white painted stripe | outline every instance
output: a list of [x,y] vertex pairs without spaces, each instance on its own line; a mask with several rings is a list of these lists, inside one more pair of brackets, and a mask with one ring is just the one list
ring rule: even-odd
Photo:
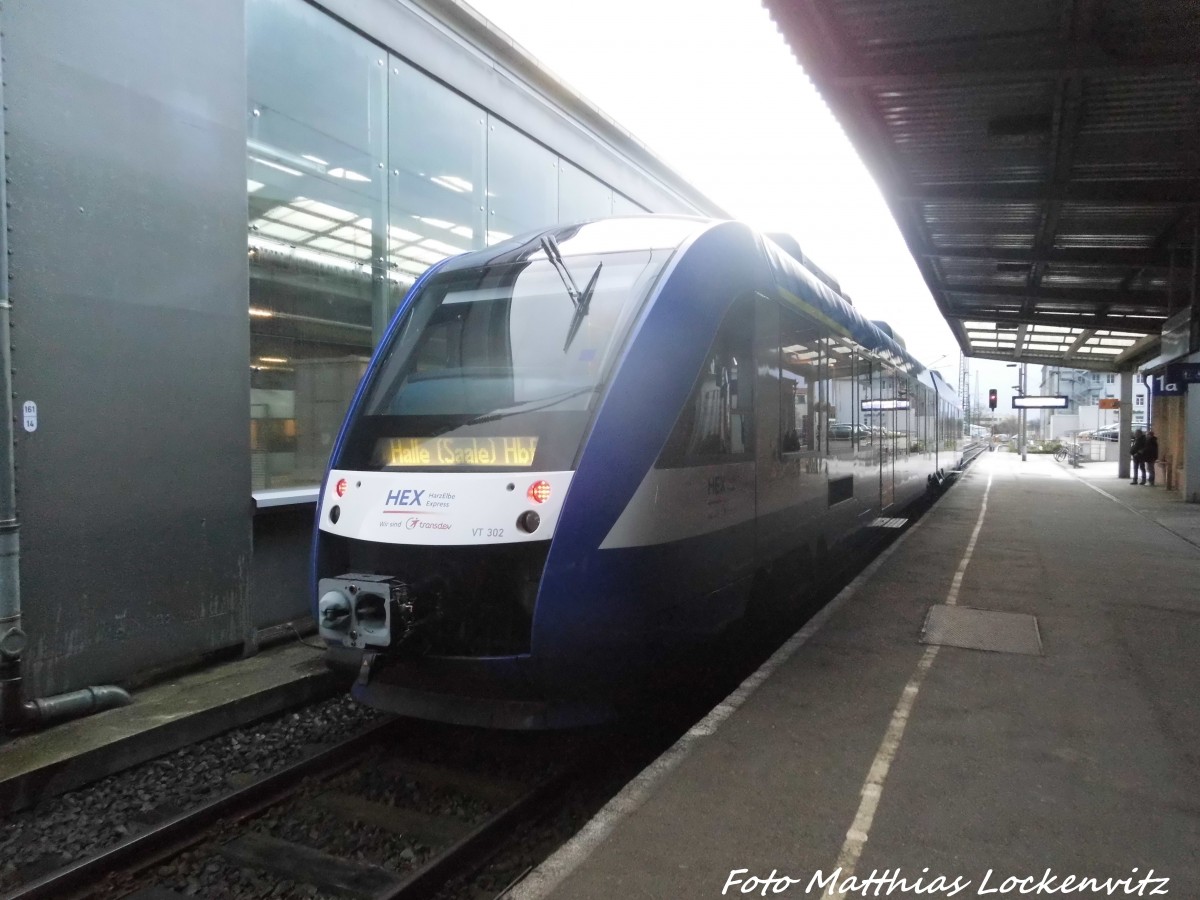
[[542,900],[595,851],[627,816],[640,807],[665,777],[687,758],[700,740],[713,734],[762,684],[827,622],[837,610],[853,597],[900,547],[926,520],[921,519],[901,535],[782,646],[757,670],[749,676],[715,708],[658,758],[648,766],[594,816],[580,831],[505,895],[513,900]]
[[1192,549],[1200,549],[1200,544],[1186,536],[1178,532],[1151,516],[1129,505],[1113,495],[1073,472],[1069,472],[1070,475],[1088,487],[1111,501],[1151,523],[1157,525],[1189,545]]
[[947,596],[946,605],[956,605],[963,578],[967,567],[973,555],[980,531],[982,527],[987,508],[988,496],[993,482],[993,473],[989,472],[988,480],[983,498],[979,515],[965,552],[952,581],[951,587]]
[[[894,710],[882,742],[872,763],[860,792],[861,800],[853,822],[848,830],[835,867],[840,870],[840,880],[853,874],[869,835],[891,764],[898,750],[920,687],[938,654],[941,645],[932,645],[925,650],[914,672],[902,692],[901,699]],[[839,891],[835,896],[842,897],[847,896]]]
[[[887,729],[860,792],[860,804],[846,836],[834,869],[840,869],[839,882],[853,874],[869,835],[891,765],[897,753],[921,686],[940,650],[940,645],[932,645],[924,651],[893,712]],[[947,605],[955,605],[964,574],[973,554],[985,517],[993,477],[990,472],[979,515],[966,549],[954,576],[946,600]],[[847,896],[839,892],[836,896]]]

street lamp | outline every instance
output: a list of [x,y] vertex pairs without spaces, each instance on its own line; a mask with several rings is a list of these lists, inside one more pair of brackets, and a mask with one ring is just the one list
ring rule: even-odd
[[[1019,433],[1018,444],[1022,462],[1027,461],[1026,420],[1027,412],[1025,408],[1021,408],[1018,412],[1018,429]],[[1027,375],[1027,363],[1005,364],[1009,367],[1018,367],[1018,385],[1012,387],[1018,391],[1018,396],[1024,397],[1026,393]]]

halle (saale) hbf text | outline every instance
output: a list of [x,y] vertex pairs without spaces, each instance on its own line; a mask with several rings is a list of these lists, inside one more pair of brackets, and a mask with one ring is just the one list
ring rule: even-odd
[[414,438],[393,438],[388,441],[387,464],[391,466],[532,466],[539,438],[528,436],[516,437],[443,437],[426,439]]

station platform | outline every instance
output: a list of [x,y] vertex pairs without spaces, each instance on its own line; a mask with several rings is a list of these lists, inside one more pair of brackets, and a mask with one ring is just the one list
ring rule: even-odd
[[0,741],[0,817],[121,770],[239,726],[246,725],[299,704],[327,697],[340,688],[336,679],[323,662],[323,653],[294,639],[244,659],[228,661],[169,678],[135,693],[132,704]]
[[1075,470],[1046,456],[985,453],[931,510],[719,706],[613,799],[582,831],[511,890],[514,900],[752,896],[845,897],[1200,896],[1200,509],[1167,492],[1117,479],[1116,463],[1087,463]]

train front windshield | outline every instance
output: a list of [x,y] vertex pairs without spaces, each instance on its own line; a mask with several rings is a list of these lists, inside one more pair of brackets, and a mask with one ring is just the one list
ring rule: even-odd
[[522,262],[446,272],[429,280],[405,312],[362,405],[338,467],[371,470],[563,470],[572,468],[588,421],[638,308],[669,254],[647,250],[560,257],[552,240],[543,253]]

